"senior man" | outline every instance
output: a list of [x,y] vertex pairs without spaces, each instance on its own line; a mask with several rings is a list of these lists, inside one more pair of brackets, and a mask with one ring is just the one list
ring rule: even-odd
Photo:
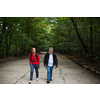
[[57,68],[58,62],[56,54],[54,52],[52,47],[50,47],[49,50],[50,51],[46,53],[44,59],[44,67],[48,68],[47,69],[47,83],[51,83],[49,82],[52,81],[52,72],[54,64],[55,66],[55,70]]

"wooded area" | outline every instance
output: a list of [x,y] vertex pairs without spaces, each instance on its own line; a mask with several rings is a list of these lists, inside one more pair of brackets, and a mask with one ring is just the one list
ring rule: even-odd
[[70,55],[78,55],[82,58],[86,59],[86,60],[91,62],[95,62],[99,64],[100,60],[100,36],[100,18],[98,17],[1,17],[0,20],[0,58],[4,57],[13,56],[19,56],[24,55],[29,53],[32,47],[36,47],[37,51],[47,51],[50,45],[51,46],[52,46],[56,52],[64,53]]

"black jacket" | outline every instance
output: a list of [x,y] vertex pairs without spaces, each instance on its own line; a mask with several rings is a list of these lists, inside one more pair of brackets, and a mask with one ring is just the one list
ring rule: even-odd
[[[49,55],[48,51],[45,55],[44,60],[44,65],[48,66]],[[56,54],[53,52],[53,66],[56,65],[57,67],[58,63],[58,62]]]

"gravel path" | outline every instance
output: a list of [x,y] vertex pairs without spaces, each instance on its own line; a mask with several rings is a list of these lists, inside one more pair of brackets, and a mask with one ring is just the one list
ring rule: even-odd
[[[58,60],[59,65],[57,69],[54,68],[53,71],[53,81],[50,82],[50,84],[98,84],[100,83],[100,79],[96,77],[91,73],[82,68],[78,65],[73,62],[67,58],[67,57],[60,54],[57,54]],[[23,59],[12,61],[7,62],[0,64],[0,84],[28,84],[30,75],[30,69],[29,62],[28,58],[24,58],[26,59]],[[36,75],[34,70],[34,74],[32,84],[48,84],[46,83],[47,75],[47,71],[45,67],[43,65],[43,60],[45,53],[46,52],[42,52],[39,56],[40,56],[40,62],[39,77],[39,81],[36,81]]]

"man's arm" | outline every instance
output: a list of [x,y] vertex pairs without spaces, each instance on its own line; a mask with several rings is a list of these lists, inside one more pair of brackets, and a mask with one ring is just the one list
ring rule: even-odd
[[47,52],[44,57],[44,67],[46,67],[46,64]]
[[56,68],[58,64],[58,60],[56,54],[55,55],[55,62]]

